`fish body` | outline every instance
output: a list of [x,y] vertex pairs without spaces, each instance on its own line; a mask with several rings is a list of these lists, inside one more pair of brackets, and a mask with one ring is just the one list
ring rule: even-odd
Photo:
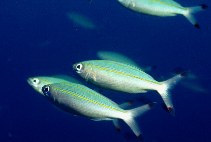
[[66,83],[62,82],[64,83],[57,83],[43,86],[42,89],[43,92],[46,97],[50,98],[51,101],[61,108],[68,112],[75,114],[75,115],[84,116],[91,119],[96,120],[111,120],[116,121],[117,119],[121,119],[125,121],[131,128],[136,135],[136,136],[140,136],[140,131],[136,125],[135,121],[132,119],[136,116],[139,115],[148,110],[149,110],[150,106],[151,105],[146,105],[130,110],[125,110],[119,107],[120,106],[108,98],[83,85],[72,83]]
[[188,9],[182,6],[178,3],[172,0],[117,0],[126,7],[127,7],[135,11],[147,14],[158,16],[175,16],[177,14],[185,14],[185,13],[187,10]]
[[168,91],[171,87],[175,83],[183,77],[181,75],[177,75],[170,79],[165,81],[161,82],[156,81],[154,78],[140,69],[136,67],[121,63],[113,61],[105,60],[88,60],[90,61],[86,61],[74,64],[73,67],[80,76],[88,81],[92,82],[93,83],[102,87],[114,90],[119,91],[130,93],[143,93],[148,91],[149,90],[154,90],[158,92],[160,94],[164,101],[168,109],[168,110],[172,111],[173,107]]
[[[79,63],[83,66],[81,70],[78,72],[80,76],[93,83],[101,86],[105,88],[107,88],[119,91],[130,93],[139,93],[143,91],[150,90],[155,90],[153,89],[160,85],[161,84],[152,77],[140,69],[136,67],[129,65],[113,61],[105,60],[89,60],[91,61],[86,61]],[[79,64],[75,64],[75,65],[74,69]]]
[[80,82],[73,78],[68,76],[62,75],[57,75],[55,76],[41,76],[31,77],[27,79],[28,84],[34,88],[34,90],[35,90],[41,94],[43,95],[42,88],[45,85],[54,83],[69,82],[80,83]]
[[193,14],[207,8],[207,6],[205,5],[198,6],[192,7],[184,7],[178,3],[172,0],[118,0],[122,5],[134,11],[142,13],[151,15],[164,17],[167,16],[183,15],[184,16],[197,28],[199,28],[199,25],[196,20],[193,16],[192,14]]

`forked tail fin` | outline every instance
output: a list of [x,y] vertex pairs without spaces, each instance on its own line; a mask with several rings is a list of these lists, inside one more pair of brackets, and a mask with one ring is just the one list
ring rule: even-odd
[[207,9],[209,7],[205,4],[204,4],[197,6],[193,7],[189,7],[188,6],[187,11],[184,15],[188,20],[190,22],[194,25],[194,27],[198,28],[199,30],[200,27],[198,23],[193,14],[194,14],[203,10]]
[[158,92],[161,96],[165,104],[167,111],[174,115],[174,109],[171,98],[171,94],[169,92],[170,89],[179,81],[183,78],[184,74],[180,74],[178,75],[177,75],[165,81],[161,82],[161,84],[157,89]]
[[128,111],[124,117],[122,118],[132,130],[136,136],[141,138],[142,137],[141,132],[135,120],[133,119],[136,117],[143,114],[144,113],[149,110],[150,110],[154,103],[150,103],[152,104],[147,104],[133,109],[129,110]]

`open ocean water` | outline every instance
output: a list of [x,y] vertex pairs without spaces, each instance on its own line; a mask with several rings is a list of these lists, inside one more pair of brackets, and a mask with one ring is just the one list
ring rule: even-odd
[[[125,123],[121,123],[123,130],[117,133],[111,121],[103,121],[95,122],[82,117],[75,117],[56,108],[43,97],[32,89],[26,81],[27,77],[42,75],[49,76],[47,75],[63,74],[72,76],[80,79],[76,73],[72,70],[72,64],[81,61],[93,59],[98,59],[96,53],[101,50],[114,51],[128,56],[142,66],[156,66],[157,68],[149,73],[158,80],[163,80],[173,76],[173,71],[177,68],[181,68],[194,74],[197,78],[190,81],[199,85],[204,88],[203,92],[199,91],[195,91],[180,84],[176,85],[171,91],[173,95],[173,102],[175,107],[176,115],[172,116],[163,110],[161,106],[162,100],[157,92],[152,91],[145,94],[129,95],[125,93],[111,91],[98,88],[84,81],[89,86],[119,103],[132,99],[137,99],[144,95],[150,100],[158,102],[152,110],[137,118],[137,120],[142,131],[145,142],[211,142],[211,95],[210,91],[211,71],[211,14],[210,9],[196,14],[197,19],[201,26],[200,30],[194,28],[183,16],[169,17],[164,18],[140,14],[129,10],[118,3],[117,0],[92,0],[91,4],[88,0],[0,0],[0,65],[1,81],[0,85],[1,89],[0,98],[0,142],[80,142],[84,141],[89,142],[120,142],[139,141]],[[94,28],[85,28],[73,23],[67,14],[72,12],[79,13],[91,20],[95,24]],[[210,0],[176,0],[184,6],[194,6],[198,4],[206,4],[211,6]]]

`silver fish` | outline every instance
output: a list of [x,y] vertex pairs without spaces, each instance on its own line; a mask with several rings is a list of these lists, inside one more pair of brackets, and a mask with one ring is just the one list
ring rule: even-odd
[[121,63],[107,60],[88,60],[90,61],[86,61],[74,64],[73,67],[80,76],[88,81],[100,86],[106,88],[129,93],[144,93],[148,91],[149,90],[154,90],[158,92],[161,96],[169,112],[174,113],[173,105],[171,99],[170,92],[169,94],[169,89],[178,81],[182,78],[182,74],[177,75],[165,81],[159,82],[157,81],[152,77],[151,76],[140,69],[136,67]]
[[120,107],[120,106],[108,98],[83,85],[72,83],[66,83],[62,82],[64,83],[57,83],[43,86],[42,89],[44,95],[49,98],[50,101],[54,103],[58,107],[66,111],[74,114],[75,115],[84,116],[93,120],[99,121],[102,120],[112,120],[117,127],[117,120],[120,119],[124,121],[125,121],[135,134],[137,137],[141,137],[141,133],[138,127],[134,118],[142,114],[147,111],[151,108],[151,104],[144,105],[130,110],[125,110],[121,108]]
[[184,7],[178,3],[172,0],[118,0],[122,5],[134,11],[139,12],[146,14],[158,16],[164,17],[165,16],[169,16],[182,15],[186,17],[196,28],[199,28],[199,24],[198,23],[193,15],[193,14],[203,10],[207,8],[208,6],[204,4],[199,6],[189,7]]

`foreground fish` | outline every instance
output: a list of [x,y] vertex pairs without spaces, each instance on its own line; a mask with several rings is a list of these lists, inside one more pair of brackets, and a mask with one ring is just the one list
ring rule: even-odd
[[125,110],[119,107],[116,103],[102,95],[87,87],[79,84],[71,83],[54,83],[56,84],[45,85],[42,89],[43,93],[46,97],[60,108],[68,112],[78,115],[84,116],[97,121],[102,120],[113,120],[115,126],[116,125],[117,127],[117,119],[121,119],[126,122],[135,134],[136,136],[140,137],[141,133],[134,119],[137,116],[142,114],[150,109],[151,105],[147,104],[137,108],[129,110]]
[[69,82],[80,83],[80,82],[73,78],[68,76],[60,75],[56,75],[58,76],[50,76],[52,77],[45,76],[41,76],[31,77],[27,79],[28,84],[32,86],[35,90],[43,95],[42,88],[45,85],[54,83]]
[[173,105],[171,99],[171,97],[169,93],[169,89],[179,80],[182,78],[182,74],[174,76],[174,77],[165,81],[161,82],[156,81],[154,78],[149,75],[138,68],[136,67],[121,63],[107,60],[89,60],[91,61],[86,61],[74,64],[73,67],[80,76],[85,79],[92,82],[93,83],[102,87],[119,91],[130,93],[144,93],[148,91],[149,90],[156,90],[161,96],[169,112],[174,113]]
[[184,7],[178,3],[172,0],[118,0],[121,4],[128,8],[137,12],[139,12],[151,15],[160,16],[164,17],[165,16],[174,16],[179,14],[184,16],[197,28],[199,28],[199,24],[198,23],[193,15],[193,14],[203,10],[204,8],[205,10],[208,6],[204,4],[199,6],[191,7]]
[[147,72],[152,70],[152,69],[157,67],[154,66],[140,67],[138,64],[128,57],[120,53],[115,52],[111,51],[101,51],[97,52],[97,55],[100,59],[105,60],[110,60],[123,63],[130,65],[135,66]]

